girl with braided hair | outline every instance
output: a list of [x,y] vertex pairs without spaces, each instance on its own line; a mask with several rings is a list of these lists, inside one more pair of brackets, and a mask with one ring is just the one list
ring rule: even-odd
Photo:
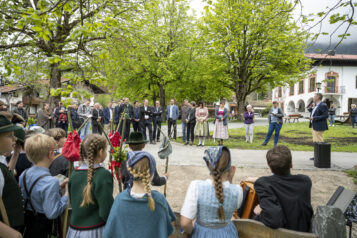
[[107,142],[105,138],[98,134],[89,134],[82,142],[80,146],[80,153],[82,161],[81,166],[75,169],[69,181],[69,190],[70,200],[72,208],[72,212],[70,220],[70,226],[67,234],[67,238],[101,238],[113,202],[113,181],[111,173],[100,165],[107,158]]
[[231,158],[229,149],[224,146],[219,146],[215,147],[211,147],[206,150],[203,158],[210,172],[211,178],[207,180],[196,180],[191,182],[187,191],[185,200],[181,212],[181,226],[187,234],[191,234],[195,238],[234,238],[238,237],[237,231],[231,220],[234,211],[240,207],[243,199],[243,192],[240,185],[231,184],[235,171],[235,167],[231,165]]
[[127,158],[127,169],[134,183],[116,197],[112,208],[103,234],[104,238],[116,237],[117,238],[166,238],[173,233],[174,229],[172,223],[176,218],[168,203],[163,195],[156,191],[152,191],[150,186],[152,178],[156,169],[156,165],[154,157],[147,152],[141,151],[129,151]]

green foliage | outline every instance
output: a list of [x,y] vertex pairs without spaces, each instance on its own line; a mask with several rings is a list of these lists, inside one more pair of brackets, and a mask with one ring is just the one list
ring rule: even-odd
[[266,108],[261,111],[262,116],[265,117],[269,114],[270,110],[272,107],[272,103],[269,103]]
[[349,176],[353,178],[353,181],[356,185],[357,183],[357,170],[352,170],[353,169],[349,170],[345,170],[344,172]]
[[283,0],[244,0],[240,1],[220,0],[216,0],[206,11],[200,26],[202,33],[202,41],[207,43],[204,54],[208,56],[210,60],[210,64],[216,66],[209,68],[210,72],[217,75],[215,84],[219,84],[231,90],[235,93],[238,104],[238,109],[242,110],[247,96],[253,92],[259,92],[297,80],[302,77],[309,68],[309,61],[304,56],[305,43],[306,33],[300,30],[293,21],[290,8],[291,10],[292,5]]
[[104,107],[106,107],[108,103],[112,100],[111,96],[107,94],[99,94],[101,95],[96,95],[95,100],[95,101],[99,103]]

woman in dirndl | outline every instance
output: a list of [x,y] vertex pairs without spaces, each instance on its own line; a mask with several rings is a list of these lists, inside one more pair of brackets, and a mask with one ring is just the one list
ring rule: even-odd
[[196,126],[195,135],[199,138],[199,142],[197,146],[204,146],[205,142],[205,138],[209,136],[209,130],[208,119],[209,113],[207,107],[204,107],[204,103],[201,101],[199,102],[199,106],[196,110]]
[[218,140],[218,145],[223,145],[223,140],[225,140],[229,138],[228,131],[228,124],[227,120],[228,112],[227,108],[225,108],[225,101],[222,100],[220,103],[219,107],[215,109],[215,119],[214,123],[215,125],[213,134],[213,138]]

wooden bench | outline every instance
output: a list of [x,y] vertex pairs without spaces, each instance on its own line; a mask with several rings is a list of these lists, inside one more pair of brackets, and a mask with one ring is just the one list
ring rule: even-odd
[[[262,223],[254,220],[248,219],[237,219],[232,221],[236,227],[238,231],[239,238],[317,238],[316,234],[310,233],[300,232],[283,229],[272,229],[266,226]],[[180,231],[180,213],[175,213],[177,219],[174,223],[175,228],[175,232],[169,238],[186,238],[186,236],[182,235]]]
[[262,223],[254,220],[248,219],[236,219],[238,220],[233,220],[233,222],[237,229],[238,230],[239,238],[317,238],[316,234],[310,233],[300,232],[284,229],[272,229],[266,226]]
[[287,120],[290,124],[291,121],[289,120],[293,120],[293,123],[295,123],[295,121],[299,122],[299,119],[303,117],[301,114],[291,114],[289,115],[285,117],[284,116],[285,122],[286,124]]

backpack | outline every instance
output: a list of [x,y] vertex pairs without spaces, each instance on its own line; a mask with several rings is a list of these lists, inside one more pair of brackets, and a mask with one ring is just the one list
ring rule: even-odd
[[67,121],[67,115],[63,113],[61,114],[60,115],[58,121],[62,123],[66,123]]

